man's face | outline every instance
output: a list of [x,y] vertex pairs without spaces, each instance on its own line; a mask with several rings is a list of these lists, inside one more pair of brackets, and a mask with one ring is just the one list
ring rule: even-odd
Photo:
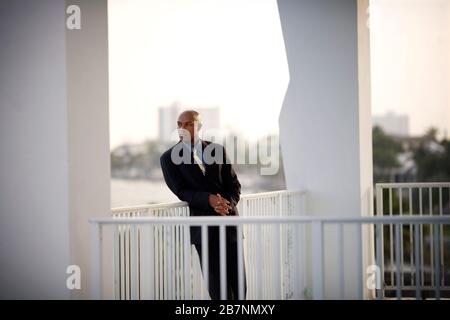
[[183,112],[179,117],[177,123],[179,138],[186,142],[189,141],[194,142],[194,141],[197,137],[198,130],[200,130],[201,126],[202,125],[198,122],[197,117],[194,113],[188,112]]

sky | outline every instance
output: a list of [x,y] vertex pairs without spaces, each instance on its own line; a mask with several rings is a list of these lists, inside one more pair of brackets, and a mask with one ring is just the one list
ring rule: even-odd
[[446,130],[450,138],[450,0],[372,0],[370,10],[372,98],[372,114],[383,114],[391,110],[399,114],[408,114],[410,122],[410,133],[414,135],[422,134],[431,126],[437,127],[442,133]]
[[157,138],[158,129],[158,107],[168,105],[177,100],[187,107],[197,107],[220,106],[222,126],[242,133],[250,139],[265,134],[278,132],[278,117],[289,80],[288,68],[276,1],[270,0],[225,0],[221,1],[201,0],[166,0],[162,1],[148,0],[109,0],[110,102],[110,118],[111,148],[122,142],[138,142],[147,137]]
[[[261,135],[278,132],[278,117],[289,80],[289,74],[276,0],[108,0],[109,29],[110,99],[110,143],[112,148],[122,143],[138,143],[149,138],[158,138],[158,108],[178,101],[187,107],[220,106],[223,127],[236,130],[250,139]],[[409,115],[411,134],[421,134],[432,125],[450,133],[450,0],[372,0],[370,12],[372,85],[372,114],[383,114],[390,111]]]

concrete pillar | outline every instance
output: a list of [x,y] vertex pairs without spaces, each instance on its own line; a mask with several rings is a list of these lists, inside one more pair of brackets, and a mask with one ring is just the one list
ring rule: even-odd
[[[21,299],[63,299],[89,297],[89,226],[87,221],[89,217],[109,215],[110,207],[109,160],[107,44],[107,0],[84,1],[32,0],[5,0],[0,5],[0,107],[0,140],[2,159],[0,163],[0,298]],[[66,26],[66,7],[74,2],[81,7],[81,30],[68,30]],[[81,267],[81,290],[68,290],[66,286],[66,268],[73,263]]]
[[0,96],[0,139],[1,149],[0,176],[0,299],[69,299],[70,293],[66,288],[66,268],[70,263],[69,240],[69,215],[68,134],[66,80],[64,2],[48,0],[38,1],[11,0],[2,1],[0,13]]
[[[369,1],[345,0],[279,0],[278,5],[289,66],[290,80],[280,117],[280,136],[287,187],[308,190],[307,214],[314,216],[359,216],[372,214],[372,151],[370,109],[370,92],[369,39],[366,24],[366,9]],[[345,226],[344,231],[344,266],[345,298],[357,298],[359,293],[356,278],[364,275],[362,264],[357,258],[358,245],[355,241],[355,228]],[[339,298],[339,275],[336,245],[336,229],[326,227],[324,241],[325,251],[325,298]],[[366,253],[371,248],[364,243]],[[309,275],[309,287],[311,291],[311,280]],[[368,238],[368,234],[364,231],[363,236]]]
[[[90,231],[88,223],[90,217],[110,216],[110,164],[109,141],[108,68],[108,35],[107,0],[66,0],[66,7],[73,5],[79,6],[81,14],[81,29],[66,30],[67,66],[67,96],[68,122],[69,191],[71,263],[79,265],[84,273],[82,280],[82,289],[72,291],[72,298],[88,298],[90,294]],[[112,268],[111,243],[110,232],[105,232],[104,237],[104,261],[103,265],[104,279],[103,297],[112,298]]]

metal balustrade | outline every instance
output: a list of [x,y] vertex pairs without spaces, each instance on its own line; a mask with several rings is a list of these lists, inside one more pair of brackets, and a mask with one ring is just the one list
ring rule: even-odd
[[[119,300],[138,299],[198,299],[201,295],[201,273],[197,265],[191,266],[191,260],[194,255],[189,242],[184,242],[189,235],[183,228],[170,226],[142,226],[118,225],[114,230],[113,258],[114,286],[114,297]],[[182,202],[119,208],[112,209],[112,217],[116,219],[146,217],[189,217],[189,209],[186,203]],[[192,274],[186,273],[185,268],[192,269]]]
[[[450,297],[450,230],[443,225],[423,224],[416,228],[411,224],[399,226],[389,224],[377,229],[376,251],[377,263],[381,268],[381,279],[384,288],[378,292],[378,298],[393,297],[410,297],[423,298],[432,297],[441,292],[445,291],[446,297]],[[382,217],[432,217],[436,216],[450,218],[450,183],[381,183],[376,185],[376,215]]]
[[[179,226],[143,226],[117,225],[114,230],[114,299],[206,299],[208,295],[206,281],[202,275],[199,258],[195,249],[189,242],[189,232]],[[248,297],[254,299],[287,299],[301,296],[292,283],[300,277],[292,272],[295,263],[299,263],[299,255],[292,252],[292,242],[297,241],[290,225],[283,225],[280,230],[266,224],[260,228],[246,224],[243,228],[244,235],[243,248],[248,274],[247,283]],[[290,216],[304,212],[304,192],[283,190],[241,196],[238,208],[240,216],[268,216],[281,215]],[[186,202],[169,203],[118,208],[112,209],[112,217],[116,219],[146,217],[189,217],[189,208]],[[273,277],[282,284],[281,290],[276,290],[271,286],[261,291],[258,288],[263,281],[269,283]],[[275,273],[271,263],[275,255],[281,266],[282,274]],[[270,243],[278,243],[276,250]],[[260,241],[255,240],[262,236]]]
[[[379,270],[376,281],[380,285],[373,292],[377,298],[449,298],[450,264],[449,232],[450,214],[450,183],[376,184],[376,217],[309,217],[305,211],[305,192],[287,190],[242,196],[238,206],[240,217],[190,217],[188,205],[182,202],[139,206],[113,209],[111,219],[92,219],[93,247],[93,272],[95,297],[100,297],[101,252],[102,248],[101,237],[103,227],[109,226],[114,232],[113,245],[114,299],[208,299],[207,280],[202,275],[199,258],[195,249],[190,243],[189,227],[193,225],[202,227],[203,246],[207,245],[207,227],[213,225],[224,229],[226,225],[236,225],[243,233],[245,238],[239,240],[239,278],[242,283],[243,277],[241,273],[245,264],[247,293],[244,298],[241,286],[239,298],[254,299],[324,299],[326,290],[324,259],[330,255],[336,255],[337,259],[333,261],[339,298],[345,298],[344,293],[349,287],[344,258],[350,248],[358,263],[355,275],[351,274],[357,285],[352,290],[357,298],[363,298],[363,292],[366,292],[362,257],[367,249],[362,246],[362,239],[373,233],[375,254],[372,261]],[[348,237],[343,226],[354,228],[351,233],[355,246],[351,248],[344,244],[344,236]],[[207,250],[203,250],[203,261],[207,261]],[[330,237],[337,237],[331,243],[324,240]],[[226,275],[222,273],[221,282],[226,281]],[[224,242],[219,248],[224,252]],[[362,232],[369,229],[374,232]]]
[[[93,278],[92,289],[94,298],[100,298],[101,278],[101,238],[102,228],[109,225],[126,226],[130,228],[132,237],[136,237],[137,226],[170,227],[179,227],[184,229],[186,236],[189,226],[200,226],[204,230],[209,226],[220,226],[220,255],[221,265],[225,264],[225,243],[224,238],[225,226],[237,226],[240,231],[246,225],[251,225],[256,227],[258,237],[257,242],[261,242],[261,226],[266,225],[271,225],[279,229],[281,225],[290,225],[295,232],[301,232],[301,225],[311,225],[312,256],[311,260],[313,277],[313,299],[324,299],[324,257],[326,253],[324,246],[324,226],[329,225],[338,226],[339,233],[343,231],[339,226],[344,224],[353,224],[358,231],[354,233],[356,243],[362,243],[362,235],[361,230],[363,225],[369,225],[379,230],[386,225],[394,225],[396,231],[395,244],[397,251],[400,247],[400,228],[406,225],[413,225],[416,235],[420,237],[419,228],[426,224],[434,226],[434,240],[437,252],[439,252],[440,227],[450,225],[450,218],[442,216],[418,216],[404,217],[400,216],[378,217],[343,217],[339,218],[333,217],[279,217],[267,216],[265,217],[157,217],[135,218],[100,218],[91,220],[93,245]],[[136,300],[139,296],[139,289],[137,279],[138,268],[136,267],[137,259],[136,254],[131,254],[130,284],[131,298]],[[243,244],[240,238],[238,242],[239,254],[239,299],[250,298],[243,296],[243,271],[244,261],[242,249]],[[362,272],[355,274],[357,284],[355,290],[358,294],[357,298],[362,299],[363,286],[364,282]],[[263,281],[258,288],[259,295],[265,286],[272,285],[275,291],[282,292],[281,282],[271,278],[271,284]],[[275,258],[271,261],[275,274],[282,274],[282,266]],[[220,268],[221,274],[220,281],[222,290],[226,280],[225,268]],[[438,283],[434,288],[435,296],[439,300],[442,288]],[[356,253],[362,270],[362,249],[360,246]],[[400,270],[400,261],[398,253],[395,262],[396,270]],[[398,293],[402,290],[402,285],[398,280],[395,284]],[[136,241],[130,241],[131,251],[136,251]],[[205,250],[204,268],[208,268],[207,250]],[[169,293],[164,298],[171,299],[169,281],[166,288]],[[343,248],[338,247],[338,256],[344,256]],[[186,280],[190,275],[189,269],[184,269]],[[421,290],[420,282],[415,282],[417,292]],[[208,241],[207,235],[204,231],[202,237],[204,242]],[[189,246],[188,237],[184,237],[184,244]],[[225,299],[225,291],[221,290],[221,298]],[[272,245],[277,248],[279,243],[275,241]],[[416,268],[419,268],[419,260],[416,260]],[[301,286],[303,283],[294,283],[294,286]],[[295,268],[294,273],[303,271]],[[298,250],[295,243],[292,250]],[[341,286],[339,293],[345,291]],[[381,235],[377,232],[378,242]],[[338,233],[338,238],[342,238],[342,234]],[[439,263],[435,263],[435,268],[438,268]],[[180,282],[182,288],[186,283]],[[258,250],[256,254],[262,254]],[[382,287],[376,291],[382,291]],[[339,282],[342,287],[343,282]],[[439,274],[438,270],[434,271]],[[416,249],[416,253],[420,250]]]
[[[298,286],[294,286],[294,283],[304,282],[304,276],[293,272],[294,268],[301,263],[300,256],[304,254],[305,239],[300,239],[298,233],[293,232],[293,227],[285,223],[280,226],[266,225],[258,227],[254,225],[244,225],[244,249],[246,260],[246,266],[249,271],[247,277],[248,282],[247,289],[249,299],[285,299],[300,298],[302,293]],[[293,216],[304,215],[306,202],[305,197],[307,192],[303,191],[284,190],[278,191],[245,195],[241,198],[238,208],[242,217]],[[280,273],[275,272],[273,265],[274,258],[280,265]],[[298,243],[298,252],[293,251],[293,242]],[[268,283],[268,285],[260,289],[261,283]],[[275,290],[276,286],[281,290]],[[271,285],[275,283],[281,285]]]

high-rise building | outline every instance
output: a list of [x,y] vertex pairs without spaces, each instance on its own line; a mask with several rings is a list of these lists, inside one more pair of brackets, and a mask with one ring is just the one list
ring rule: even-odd
[[179,111],[180,105],[178,102],[175,102],[169,106],[165,107],[159,107],[159,140],[163,142],[171,141],[172,134],[174,134],[174,130],[176,130],[176,123]]

